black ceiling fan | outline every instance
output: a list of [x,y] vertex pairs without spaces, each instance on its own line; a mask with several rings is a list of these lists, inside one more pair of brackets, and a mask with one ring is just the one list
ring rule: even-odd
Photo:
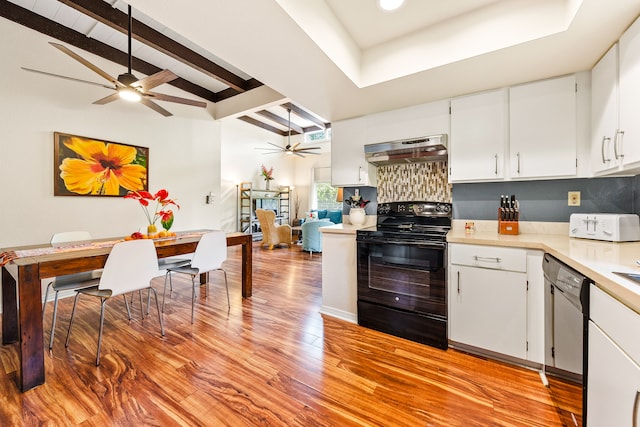
[[297,148],[301,143],[299,142],[291,146],[291,140],[290,142],[291,134],[291,109],[287,107],[288,115],[288,139],[287,144],[284,148],[278,145],[270,142],[266,142],[273,147],[259,148],[256,149],[268,151],[263,154],[270,154],[279,153],[290,154],[294,155],[305,158],[304,154],[310,154],[319,155],[320,153],[310,151],[313,150],[319,150],[321,147],[313,147]]
[[178,77],[172,71],[165,69],[140,80],[132,74],[131,32],[132,20],[131,6],[129,4],[128,9],[128,71],[115,78],[63,45],[53,42],[48,42],[53,46],[93,71],[110,82],[113,86],[93,82],[22,67],[24,70],[100,86],[117,91],[92,103],[102,105],[121,98],[126,100],[139,102],[164,116],[173,116],[170,112],[153,101],[157,100],[171,102],[200,107],[207,107],[205,102],[154,92],[150,90],[164,83],[170,82]]

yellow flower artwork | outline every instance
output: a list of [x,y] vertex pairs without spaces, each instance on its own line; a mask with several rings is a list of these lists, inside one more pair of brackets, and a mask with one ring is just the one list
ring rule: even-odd
[[126,195],[128,191],[139,191],[148,189],[148,148],[105,141],[55,132],[55,164],[59,174],[56,178],[54,189],[54,195],[122,196]]

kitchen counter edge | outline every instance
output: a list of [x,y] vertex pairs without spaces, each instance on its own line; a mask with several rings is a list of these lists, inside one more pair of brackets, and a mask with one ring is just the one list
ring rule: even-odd
[[319,231],[324,234],[324,233],[331,234],[350,234],[355,235],[357,230],[358,230],[374,226],[375,225],[368,224],[360,225],[356,225],[343,223],[341,224],[337,224],[329,226],[319,228]]

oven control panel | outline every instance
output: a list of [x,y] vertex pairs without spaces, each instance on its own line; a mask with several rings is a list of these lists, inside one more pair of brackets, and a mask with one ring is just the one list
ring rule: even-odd
[[390,216],[436,216],[451,217],[452,211],[452,207],[451,203],[439,202],[392,202],[388,203],[378,203],[377,215]]

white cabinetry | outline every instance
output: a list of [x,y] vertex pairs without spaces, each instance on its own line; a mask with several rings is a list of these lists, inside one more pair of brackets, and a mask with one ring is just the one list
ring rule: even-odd
[[575,176],[577,172],[577,120],[576,75],[565,76],[517,86],[510,88],[509,103],[510,127],[510,174],[513,179],[525,178],[562,177]]
[[355,186],[376,186],[376,174],[375,167],[366,161],[364,154],[364,147],[366,139],[366,127],[367,121],[366,116],[332,123],[331,162],[331,179],[332,185],[336,187]]
[[449,99],[438,101],[366,116],[366,144],[407,139],[439,134],[449,134],[450,125],[449,108]]
[[637,338],[637,332],[640,328],[640,316],[596,287],[592,285],[590,299],[589,347],[588,351],[589,363],[587,397],[587,426],[636,426],[640,420],[638,412],[640,393],[640,342]]
[[[451,134],[449,163],[450,182],[497,181],[515,179],[568,178],[578,176],[578,157],[587,156],[589,130],[588,91],[577,93],[578,86],[588,86],[588,72],[539,81],[499,90],[456,98],[451,101]],[[579,172],[585,175],[590,171],[585,167]]]
[[592,170],[596,175],[617,169],[620,163],[619,159],[616,159],[617,149],[615,145],[619,130],[618,91],[618,47],[616,43],[592,70],[592,113],[591,162]]
[[504,160],[505,150],[508,138],[508,95],[507,88],[493,91],[451,99],[451,141],[449,149],[449,166],[450,182],[478,180],[494,180],[504,178]]
[[637,170],[640,166],[640,120],[638,120],[638,111],[640,111],[640,21],[636,21],[622,36],[619,41],[619,85],[620,131],[616,140],[618,156],[623,156],[622,162],[625,170]]
[[636,21],[621,37],[618,44],[613,46],[592,70],[592,117],[591,160],[593,173],[597,175],[616,173],[636,174],[640,169],[640,122],[637,118],[637,113],[640,109],[640,21]]
[[449,336],[453,346],[458,343],[493,352],[522,359],[527,359],[527,252],[523,249],[457,244],[449,244],[450,265],[449,274]]

